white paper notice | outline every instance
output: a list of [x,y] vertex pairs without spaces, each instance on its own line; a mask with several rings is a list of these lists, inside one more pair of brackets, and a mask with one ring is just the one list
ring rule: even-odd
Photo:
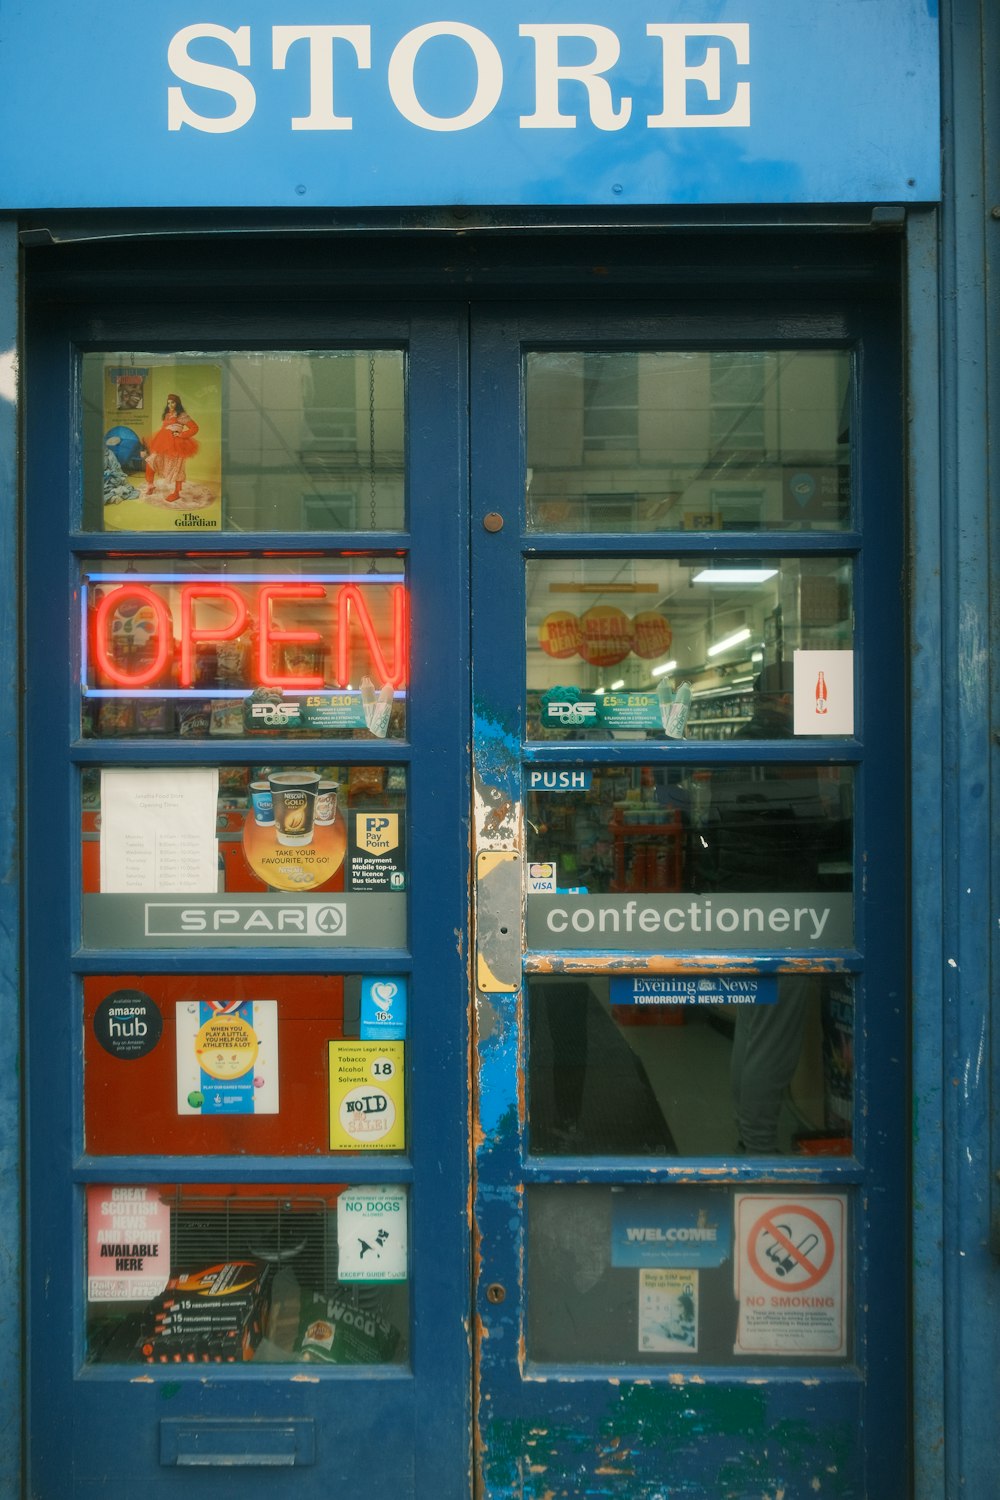
[[852,735],[854,731],[854,674],[852,650],[794,650],[793,656],[794,720],[793,731],[795,735]]
[[337,1200],[338,1279],[342,1282],[404,1281],[407,1277],[407,1188],[402,1185],[364,1185],[345,1189]]
[[847,1194],[777,1195],[735,1195],[735,1293],[739,1306],[735,1354],[842,1355],[846,1353],[846,1284],[845,1251],[847,1224]]
[[218,887],[218,850],[216,832],[218,792],[218,770],[209,768],[155,769],[103,769],[101,775],[101,892],[106,893],[208,893]]

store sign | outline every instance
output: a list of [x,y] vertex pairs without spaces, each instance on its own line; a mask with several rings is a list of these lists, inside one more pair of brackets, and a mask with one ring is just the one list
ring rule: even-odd
[[776,1004],[778,998],[776,977],[732,975],[688,976],[682,975],[638,976],[613,976],[610,981],[610,999],[612,1005],[656,1006],[697,1005],[751,1005]]
[[668,1195],[651,1194],[646,1188],[614,1190],[612,1194],[612,1265],[617,1268],[648,1267],[716,1268],[722,1265],[732,1254],[731,1204],[728,1197],[698,1189],[679,1187]]
[[[127,26],[94,23],[91,8],[39,0],[0,11],[0,117],[5,140],[31,140],[32,151],[8,151],[0,168],[2,207],[369,206],[431,204],[650,204],[925,201],[939,196],[938,37],[936,16],[924,0],[813,0],[804,26],[800,0],[772,0],[766,8],[735,0],[658,0],[645,6],[580,8],[575,0],[548,0],[515,8],[468,0],[445,14],[411,0],[387,0],[374,11],[361,0],[318,22],[315,11],[267,0],[134,8]],[[124,105],[108,106],[123,79],[141,80]],[[45,58],[44,88],[36,72],[39,54]],[[132,170],[122,176],[123,141]]]
[[691,949],[723,952],[792,949],[812,950],[850,947],[853,943],[853,897],[844,892],[748,893],[716,893],[712,895],[678,894],[605,895],[539,894],[527,896],[527,945],[537,949],[592,949],[618,951],[663,952]]
[[[387,580],[344,582],[332,574],[303,579],[245,577],[237,584],[231,575],[190,577],[165,574],[154,584],[129,575],[93,574],[81,592],[84,679],[95,696],[102,696],[95,683],[136,694],[155,687],[154,697],[164,698],[191,692],[197,682],[199,647],[217,647],[255,632],[254,683],[268,690],[322,694],[325,677],[310,668],[311,654],[320,649],[331,657],[337,686],[346,687],[359,666],[352,649],[352,634],[364,640],[372,667],[387,694],[404,684],[407,666],[407,599],[405,586]],[[389,583],[392,645],[387,657],[370,609],[373,590]],[[281,626],[275,613],[280,605],[290,609],[322,605],[323,629]],[[142,611],[145,623],[141,650],[122,651],[120,627],[123,615]],[[317,697],[308,704],[318,714],[335,711],[328,700]],[[303,661],[290,670],[285,651],[295,647]],[[273,727],[274,708],[263,702],[264,727]],[[201,609],[211,606],[211,623],[198,624]],[[308,727],[326,727],[322,720]]]
[[296,899],[268,892],[257,895],[194,896],[168,899],[129,894],[88,894],[83,897],[84,936],[86,945],[97,948],[179,948],[214,946],[265,947],[269,946],[405,948],[406,942],[406,903],[404,895],[345,892],[333,896],[304,894]]

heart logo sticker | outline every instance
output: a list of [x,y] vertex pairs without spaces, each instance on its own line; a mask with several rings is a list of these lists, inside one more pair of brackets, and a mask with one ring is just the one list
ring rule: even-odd
[[372,985],[371,990],[372,997],[377,1007],[384,1011],[389,1010],[398,993],[398,985],[391,981],[378,981]]

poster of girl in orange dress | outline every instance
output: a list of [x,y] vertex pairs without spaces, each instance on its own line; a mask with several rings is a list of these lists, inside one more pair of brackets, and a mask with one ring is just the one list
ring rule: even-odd
[[214,363],[172,363],[123,366],[109,361],[104,370],[104,525],[106,530],[164,531],[221,529],[221,368]]

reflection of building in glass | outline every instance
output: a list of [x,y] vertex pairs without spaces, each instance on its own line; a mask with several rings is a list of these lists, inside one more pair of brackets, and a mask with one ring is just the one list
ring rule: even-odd
[[[527,398],[529,489],[529,524],[538,529],[562,531],[643,530],[842,529],[848,525],[851,362],[845,351],[750,350],[594,354],[561,352],[529,355]],[[613,498],[619,505],[616,521],[606,511]]]
[[[346,532],[399,529],[403,526],[404,386],[403,354],[397,350],[212,355],[223,374],[222,449],[223,495],[226,529],[241,532],[288,530]],[[85,440],[89,452],[103,439],[101,377],[109,355],[86,355],[84,361]],[[87,504],[99,510],[101,497],[88,493]],[[88,485],[94,482],[92,463],[86,469]]]

